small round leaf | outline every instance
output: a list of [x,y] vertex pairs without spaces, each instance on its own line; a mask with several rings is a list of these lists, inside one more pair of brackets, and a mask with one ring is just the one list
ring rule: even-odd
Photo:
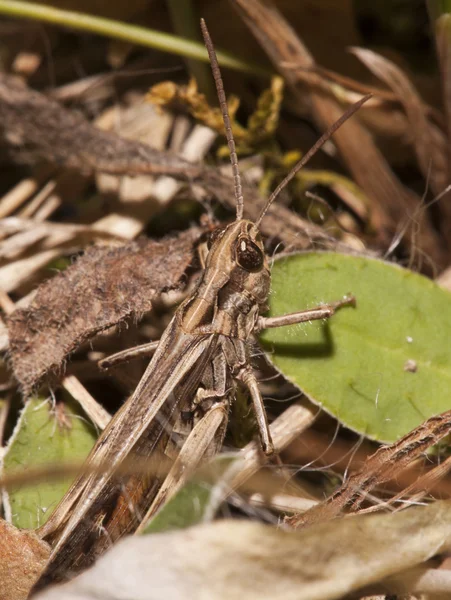
[[389,442],[397,439],[431,416],[449,409],[451,404],[451,295],[427,278],[393,264],[366,257],[323,252],[291,255],[275,261],[272,271],[272,284],[270,300],[270,316],[281,315],[340,300],[344,295],[354,294],[358,306],[341,308],[331,319],[266,330],[260,337],[270,359],[281,372],[310,398],[348,427],[373,439]]

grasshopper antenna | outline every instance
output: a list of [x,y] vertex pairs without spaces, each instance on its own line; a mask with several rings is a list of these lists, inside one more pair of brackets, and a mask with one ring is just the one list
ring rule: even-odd
[[241,179],[238,166],[238,162],[235,144],[233,136],[224,88],[216,53],[204,19],[200,22],[205,45],[208,53],[219,102],[225,128],[225,132],[230,154],[234,184],[234,189],[236,204],[236,219],[240,221],[243,217],[244,202],[242,191]]
[[366,102],[372,97],[372,94],[368,94],[352,105],[344,112],[338,120],[333,123],[330,127],[316,142],[302,158],[292,169],[289,173],[276,188],[269,197],[264,208],[256,222],[256,226],[258,227],[270,206],[279,194],[294,177],[298,172],[312,157],[351,116]]

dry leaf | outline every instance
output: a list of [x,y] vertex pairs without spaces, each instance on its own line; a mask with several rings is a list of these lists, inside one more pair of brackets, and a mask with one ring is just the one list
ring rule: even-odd
[[[153,86],[149,91],[146,97],[148,101],[159,106],[167,106],[175,103],[178,104],[186,105],[194,118],[213,130],[224,134],[224,126],[221,109],[217,107],[210,107],[205,94],[199,92],[196,80],[191,79],[188,85],[178,85],[171,81],[164,81]],[[229,114],[231,120],[234,137],[239,141],[245,134],[245,130],[236,120],[235,116],[239,106],[239,99],[235,96],[230,96],[227,101]]]
[[[280,109],[283,98],[283,80],[279,77],[273,77],[270,88],[265,90],[259,98],[254,113],[249,117],[247,127],[243,127],[236,119],[236,114],[239,107],[239,101],[237,97],[231,95],[227,100],[229,116],[238,154],[248,154],[254,152],[273,139],[278,125]],[[169,106],[175,103],[181,104],[187,107],[194,118],[208,127],[221,134],[225,135],[222,113],[220,108],[210,106],[205,95],[199,92],[196,81],[192,78],[188,85],[177,85],[171,81],[167,81],[154,85],[148,93],[146,99],[159,106]],[[224,146],[219,150],[219,155],[228,158],[229,154],[228,146]]]
[[334,600],[360,588],[380,581],[421,563],[451,547],[451,503],[438,502],[432,505],[412,508],[399,513],[384,515],[358,516],[312,527],[302,532],[290,532],[256,523],[241,521],[221,521],[180,531],[125,539],[88,571],[69,583],[41,593],[35,600],[158,600],[162,598],[181,599],[270,600]]
[[352,475],[328,498],[305,513],[291,517],[287,522],[293,527],[309,526],[315,523],[327,521],[338,516],[340,512],[346,508],[352,511],[357,511],[367,495],[377,486],[398,478],[404,469],[416,459],[450,433],[451,427],[451,411],[446,412],[432,417],[391,445],[382,446],[373,454],[367,458],[360,469]]
[[25,86],[20,79],[10,76],[0,75],[0,112],[2,116],[0,127],[0,136],[2,140],[1,152],[15,161],[28,164],[44,161],[71,168],[90,172],[94,170],[112,173],[130,173],[177,174],[185,178],[196,176],[200,168],[185,161],[172,154],[157,150],[145,144],[122,138],[112,133],[99,130],[89,123],[80,113],[63,108],[59,103]]
[[160,292],[176,288],[192,259],[194,246],[201,230],[194,228],[180,234],[177,238],[168,238],[161,241],[141,240],[117,248],[101,247],[92,247],[73,265],[40,286],[29,307],[14,311],[8,319],[12,364],[15,375],[26,393],[48,372],[60,368],[67,355],[96,333],[118,323],[128,317],[138,318],[151,309],[153,297]]
[[0,518],[0,600],[26,600],[31,588],[44,568],[50,554],[50,546],[41,540],[31,531],[21,531]]

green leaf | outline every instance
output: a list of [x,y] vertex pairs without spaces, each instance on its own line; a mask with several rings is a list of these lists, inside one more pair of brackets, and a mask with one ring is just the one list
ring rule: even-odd
[[335,301],[350,293],[356,295],[357,308],[346,307],[341,309],[328,321],[320,321],[268,330],[262,333],[261,340],[273,363],[310,398],[348,427],[371,438],[389,442],[397,439],[429,417],[449,409],[451,394],[451,345],[449,341],[449,326],[451,322],[451,295],[430,280],[396,265],[369,258],[331,253],[305,253],[276,260],[272,270],[272,292],[270,298],[270,315],[280,315]]
[[143,534],[156,533],[187,528],[202,522],[206,510],[210,503],[212,490],[216,482],[220,480],[232,462],[237,459],[229,456],[218,456],[200,470],[169,500],[149,522],[143,531]]
[[155,533],[186,528],[201,522],[204,511],[210,497],[210,486],[201,482],[189,481],[173,498],[169,500],[149,523],[143,532],[144,534]]
[[[27,402],[8,445],[3,461],[3,473],[6,475],[41,466],[56,464],[60,466],[66,462],[71,465],[85,460],[97,437],[94,427],[89,423],[76,402],[69,401],[63,405],[58,405],[55,413],[50,402],[46,402],[41,398],[34,398]],[[66,478],[25,485],[7,491],[7,499],[11,512],[12,522],[15,526],[25,528],[35,528],[44,524],[50,514],[69,487],[71,480]]]

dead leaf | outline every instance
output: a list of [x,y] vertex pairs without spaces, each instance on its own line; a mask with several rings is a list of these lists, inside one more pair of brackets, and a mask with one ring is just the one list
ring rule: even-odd
[[111,133],[97,129],[76,111],[65,109],[57,102],[25,86],[21,80],[15,77],[0,75],[0,112],[2,116],[0,127],[0,136],[2,140],[2,152],[18,163],[33,164],[43,161],[87,172],[96,171],[135,174],[143,173],[154,174],[178,174],[186,179],[199,173],[200,167],[189,163],[173,154],[154,149],[146,144],[124,139]]
[[[265,90],[259,98],[254,113],[249,117],[247,127],[243,127],[236,119],[236,114],[239,107],[239,99],[235,96],[230,96],[227,101],[229,116],[238,154],[249,154],[258,151],[273,139],[279,120],[279,115],[283,97],[283,80],[279,77],[273,77],[270,88]],[[162,82],[153,86],[145,98],[150,102],[159,106],[170,106],[176,103],[187,107],[194,118],[208,127],[225,136],[225,131],[221,109],[217,107],[211,107],[205,95],[198,91],[197,82],[192,78],[188,85],[177,85],[171,81]],[[224,145],[218,152],[219,156],[228,158],[229,154],[228,146]]]
[[[146,100],[158,106],[169,106],[175,103],[187,106],[193,117],[215,131],[224,134],[224,126],[221,109],[217,107],[210,107],[205,94],[199,92],[196,80],[191,79],[188,85],[178,85],[171,81],[164,81],[153,86],[149,91],[146,97]],[[235,96],[230,96],[227,101],[229,114],[231,120],[233,133],[235,138],[240,139],[245,135],[245,130],[236,120],[236,113],[239,107],[239,99]]]
[[352,511],[357,511],[366,497],[376,486],[381,485],[390,480],[397,479],[404,469],[428,449],[450,433],[451,427],[451,411],[446,412],[432,417],[391,445],[381,447],[366,459],[361,468],[352,475],[328,498],[303,514],[294,516],[286,521],[293,527],[310,526],[315,523],[322,522],[335,518],[346,508]]
[[29,531],[21,531],[0,518],[0,600],[26,600],[33,585],[44,568],[50,554],[50,546],[46,543],[39,539],[37,535]]
[[159,598],[236,600],[240,599],[335,600],[360,588],[380,581],[421,563],[451,547],[451,503],[437,502],[432,505],[412,508],[393,514],[353,517],[315,526],[301,532],[292,532],[252,522],[225,520],[179,531],[125,539],[88,571],[69,583],[39,594],[35,600],[155,600]]
[[199,228],[193,228],[174,238],[167,238],[161,241],[141,240],[117,248],[103,247],[92,247],[73,265],[39,287],[31,303],[27,308],[14,311],[8,319],[12,364],[15,375],[26,394],[46,373],[59,369],[67,355],[96,333],[130,317],[137,319],[151,309],[153,296],[163,291],[176,288],[192,259],[194,246],[200,234]]

